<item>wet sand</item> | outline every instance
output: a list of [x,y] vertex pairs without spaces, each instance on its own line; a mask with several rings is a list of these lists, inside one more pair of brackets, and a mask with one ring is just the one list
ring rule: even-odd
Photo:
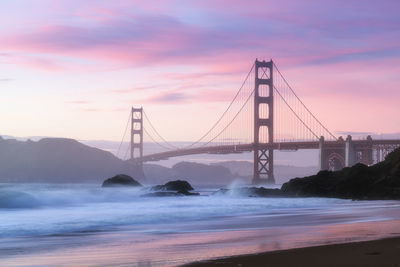
[[283,267],[288,266],[379,266],[400,266],[400,238],[389,238],[379,240],[360,242],[319,246],[276,251],[261,253],[228,257],[214,260],[196,262],[184,265],[182,266],[189,267],[216,266],[239,266],[243,267],[272,266],[279,266]]
[[[252,212],[229,215],[207,217],[203,219],[153,223],[140,223],[129,225],[99,228],[90,228],[84,231],[64,232],[54,234],[0,237],[0,266],[132,266],[163,267],[174,266],[212,259],[224,258],[223,262],[229,261],[231,265],[224,266],[239,266],[235,260],[241,258],[234,255],[249,255],[241,266],[327,266],[320,263],[336,263],[328,257],[336,259],[335,255],[343,253],[330,250],[324,253],[317,251],[294,253],[298,256],[282,256],[274,261],[263,258],[286,251],[303,251],[299,248],[331,245],[400,237],[400,201],[377,201],[359,202],[318,199],[298,199],[295,204],[288,200],[273,200],[268,200],[270,205],[277,201],[271,208],[267,207],[264,212]],[[375,266],[396,266],[387,255],[386,250],[366,249],[367,257],[377,258],[379,262]],[[358,266],[350,263],[359,262],[350,248],[349,254],[340,258],[347,260],[346,257],[353,261],[345,261],[348,266]],[[225,208],[233,207],[231,202],[236,199],[218,199],[218,205]],[[240,203],[246,201],[246,209],[251,208],[251,203],[259,204],[257,199],[240,199]],[[324,201],[325,205],[309,206],[300,202]],[[192,204],[185,210],[189,211],[201,206],[197,202]],[[89,212],[93,206],[89,209],[78,206],[78,211]],[[27,210],[14,212],[26,217]],[[76,210],[68,207],[65,211],[67,215]],[[157,216],[162,209],[158,208],[152,215]],[[182,209],[182,201],[178,201],[177,208]],[[282,201],[289,201],[289,205],[282,206]],[[160,206],[158,200],[149,204]],[[210,261],[201,266],[212,266]],[[379,259],[383,255],[388,262]],[[283,260],[292,260],[293,265]],[[108,206],[106,214],[111,213]],[[229,202],[225,206],[221,201]],[[301,264],[301,258],[306,262]],[[5,224],[3,220],[0,228]],[[133,205],[128,203],[126,207]],[[76,223],[75,219],[70,222]],[[44,224],[51,226],[55,224]]]

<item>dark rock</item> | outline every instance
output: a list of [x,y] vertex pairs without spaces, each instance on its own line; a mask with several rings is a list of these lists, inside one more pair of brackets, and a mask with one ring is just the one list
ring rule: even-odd
[[167,184],[154,186],[149,190],[155,191],[159,191],[160,192],[149,193],[142,196],[180,196],[184,195],[186,196],[199,195],[199,193],[188,192],[194,190],[192,186],[186,181],[180,180],[175,180],[177,181],[172,181],[165,183]]
[[355,199],[367,199],[371,200],[382,199],[400,199],[400,147],[388,155],[384,161],[369,167],[363,164],[359,163],[351,167],[348,167],[338,171],[333,172],[329,171],[321,171],[315,175],[303,178],[295,178],[282,185],[282,191],[286,193],[302,197],[329,197]]
[[164,191],[160,191],[158,192],[154,192],[141,195],[143,197],[166,197],[177,196],[181,196],[183,195],[177,192]]
[[158,185],[151,188],[151,190],[156,191],[190,191],[195,189],[186,181],[182,180],[177,180],[175,181],[170,181],[163,185]]
[[127,175],[123,174],[119,174],[115,176],[104,181],[102,185],[102,187],[106,187],[123,186],[128,186],[141,187],[142,185],[131,177]]
[[193,193],[185,190],[181,190],[176,192],[170,191],[161,191],[149,193],[148,193],[141,196],[148,197],[162,197],[179,196],[190,196],[199,195],[199,193]]
[[188,196],[200,195],[199,193],[195,192],[190,192],[186,190],[180,190],[176,193]]
[[231,193],[249,197],[293,197],[293,194],[287,193],[284,192],[279,189],[273,189],[261,187],[243,187],[245,188],[229,189],[221,189],[214,193],[215,194],[229,194]]

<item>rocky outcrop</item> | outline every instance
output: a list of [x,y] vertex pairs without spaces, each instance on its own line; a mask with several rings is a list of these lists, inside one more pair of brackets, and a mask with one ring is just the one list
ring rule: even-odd
[[368,199],[372,200],[379,199],[400,199],[400,147],[388,155],[384,161],[369,167],[363,164],[359,163],[351,167],[344,168],[340,171],[321,171],[315,175],[303,178],[295,178],[284,184],[281,189],[285,193],[301,197],[329,197],[355,199]]
[[172,181],[165,183],[167,184],[154,186],[150,189],[153,191],[159,191],[157,192],[150,193],[143,195],[146,196],[169,196],[188,195],[186,196],[193,195],[199,195],[199,193],[188,192],[194,190],[194,188],[187,181],[181,180],[174,180],[176,181]]
[[142,185],[131,177],[127,175],[123,174],[119,174],[115,176],[104,181],[102,185],[102,187],[109,187],[122,186],[126,186],[141,187]]
[[157,191],[190,191],[195,189],[190,185],[190,183],[189,182],[182,180],[177,180],[173,181],[170,181],[163,185],[159,185],[155,186],[152,187],[152,190]]

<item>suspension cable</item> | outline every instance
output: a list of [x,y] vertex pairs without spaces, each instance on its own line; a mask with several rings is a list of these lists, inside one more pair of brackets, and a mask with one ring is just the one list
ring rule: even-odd
[[307,126],[305,122],[301,119],[293,109],[287,102],[283,97],[280,92],[279,92],[275,86],[274,87],[275,90],[292,112],[309,131],[318,139],[319,139],[318,135],[313,132],[311,128]]
[[116,155],[118,157],[120,150],[126,134],[128,128],[129,122],[131,119],[131,112],[129,112],[128,120],[126,125],[124,133],[118,148]]
[[222,134],[233,122],[242,110],[246,104],[247,104],[251,97],[254,93],[255,89],[253,89],[252,93],[249,95],[245,102],[229,123],[213,138],[211,140],[204,144],[202,145],[204,146],[210,143]]
[[[206,137],[216,126],[222,119],[231,107],[236,99],[243,88],[247,80],[254,68],[255,64],[256,63],[254,63],[251,68],[241,86],[237,92],[233,99],[229,105],[219,118],[209,130],[202,136],[196,141],[189,145],[183,148],[189,148],[198,143]],[[208,141],[207,145],[209,143]]]
[[168,145],[175,149],[179,149],[180,148],[176,146],[165,140],[159,133],[153,125],[147,115],[143,109],[143,112],[145,118],[146,118],[149,123],[149,124],[158,137],[164,142]]
[[302,105],[307,111],[317,122],[328,134],[336,140],[337,140],[337,137],[330,132],[314,115],[306,106],[302,101],[297,95],[287,81],[280,71],[276,64],[274,62],[273,64],[274,66],[280,75],[283,80],[294,95],[299,101]]
[[153,135],[150,135],[148,131],[147,131],[145,127],[143,127],[144,132],[147,134],[154,143],[167,150],[170,150],[170,148],[163,145],[155,140],[152,136]]

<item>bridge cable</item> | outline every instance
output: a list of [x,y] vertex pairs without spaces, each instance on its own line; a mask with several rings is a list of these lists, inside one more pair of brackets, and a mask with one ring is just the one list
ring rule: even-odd
[[252,93],[249,95],[245,102],[239,110],[228,124],[213,138],[211,140],[204,144],[202,145],[204,146],[210,143],[222,134],[233,122],[243,109],[253,95],[255,91],[255,89],[253,89]]
[[287,102],[283,97],[276,87],[274,85],[274,88],[275,90],[292,112],[309,131],[318,139],[319,139],[318,135],[313,131],[311,129],[298,115],[293,109]]
[[[148,132],[144,126],[143,125],[143,130],[150,138],[154,143],[167,150],[171,149],[167,147],[156,141],[154,137],[153,139],[153,136]],[[139,115],[136,114],[135,118],[138,119],[140,118],[138,117]],[[143,109],[143,112],[145,115],[144,111]],[[147,116],[146,117],[148,120]],[[153,129],[155,130],[154,127]]]
[[[196,141],[189,145],[183,148],[189,148],[198,143],[206,137],[216,126],[222,119],[231,107],[236,99],[243,88],[247,80],[254,68],[255,64],[253,64],[251,68],[241,86],[232,100],[229,105],[219,118],[209,130],[202,136]],[[207,143],[207,144],[214,140],[215,138],[208,142]],[[252,95],[254,93],[254,89],[253,91]],[[224,130],[226,128],[225,126]],[[246,102],[247,103],[248,99]],[[236,118],[237,114],[235,117]]]
[[170,149],[170,148],[163,145],[155,140],[149,133],[145,128],[144,126],[143,129],[146,134],[147,134],[154,143],[167,150],[168,152]]
[[294,95],[299,101],[302,105],[309,113],[328,134],[336,140],[338,140],[336,136],[331,133],[314,115],[306,106],[302,101],[297,95],[287,81],[280,71],[276,64],[274,62],[273,64],[275,68],[278,72],[283,80]]
[[168,145],[175,149],[179,149],[180,148],[176,146],[167,141],[162,137],[153,125],[147,115],[143,109],[143,111],[144,117],[146,118],[149,123],[149,124],[159,138]]
[[131,112],[129,112],[128,120],[126,125],[124,133],[118,148],[116,155],[118,157],[120,150],[126,134],[128,128],[129,122],[131,119]]

